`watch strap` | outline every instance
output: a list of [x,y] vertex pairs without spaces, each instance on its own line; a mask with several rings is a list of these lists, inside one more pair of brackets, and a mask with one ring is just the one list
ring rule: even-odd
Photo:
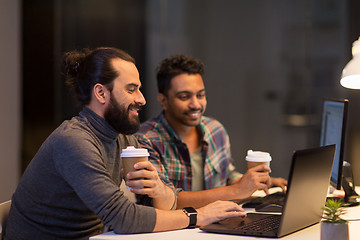
[[186,207],[182,209],[184,210],[183,211],[189,218],[189,224],[187,228],[192,228],[196,227],[197,221],[197,212],[194,208],[190,207]]

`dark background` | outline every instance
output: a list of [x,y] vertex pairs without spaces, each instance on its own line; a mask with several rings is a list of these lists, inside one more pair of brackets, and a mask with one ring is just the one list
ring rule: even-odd
[[[247,149],[270,151],[275,160],[272,164],[274,175],[286,177],[292,150],[319,145],[319,132],[321,105],[323,97],[350,98],[350,110],[345,159],[353,163],[355,169],[360,168],[358,148],[360,135],[359,114],[360,96],[358,91],[343,89],[339,84],[341,70],[351,58],[351,44],[360,36],[360,3],[356,0],[338,1],[334,0],[282,1],[229,1],[199,0],[195,1],[119,0],[22,0],[23,116],[22,155],[22,172],[46,138],[62,121],[77,114],[81,108],[75,106],[60,74],[60,60],[63,52],[86,47],[111,46],[125,50],[136,59],[142,82],[147,104],[141,114],[142,121],[156,115],[160,109],[156,101],[156,89],[154,77],[154,69],[159,60],[171,54],[182,53],[202,58],[206,66],[205,83],[207,88],[208,108],[206,114],[220,120],[228,130],[231,139],[233,156],[240,171],[244,167],[242,161]],[[300,123],[293,122],[294,117],[299,117]]]

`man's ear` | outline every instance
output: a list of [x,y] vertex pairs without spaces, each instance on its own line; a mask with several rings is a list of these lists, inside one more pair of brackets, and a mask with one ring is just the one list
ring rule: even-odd
[[103,85],[98,83],[93,87],[93,91],[95,99],[97,99],[98,102],[102,104],[105,104],[109,94],[108,95],[109,90]]
[[168,105],[168,101],[167,96],[161,93],[158,93],[157,98],[158,102],[159,102],[163,109],[163,110],[167,110]]

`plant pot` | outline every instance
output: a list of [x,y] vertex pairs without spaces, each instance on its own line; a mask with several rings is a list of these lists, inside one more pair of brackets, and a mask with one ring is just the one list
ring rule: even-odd
[[321,222],[321,240],[349,240],[349,232],[348,223],[331,223]]

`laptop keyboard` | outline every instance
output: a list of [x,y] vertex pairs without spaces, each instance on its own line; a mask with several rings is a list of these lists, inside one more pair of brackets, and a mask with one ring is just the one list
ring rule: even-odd
[[252,222],[247,224],[236,227],[235,229],[246,231],[266,232],[269,232],[277,230],[279,227],[280,222],[281,218],[281,215],[270,215],[266,217]]
[[285,193],[283,192],[276,192],[263,197],[259,197],[251,200],[247,202],[242,205],[243,208],[254,208],[259,205],[264,204],[275,204],[283,206],[284,205]]

